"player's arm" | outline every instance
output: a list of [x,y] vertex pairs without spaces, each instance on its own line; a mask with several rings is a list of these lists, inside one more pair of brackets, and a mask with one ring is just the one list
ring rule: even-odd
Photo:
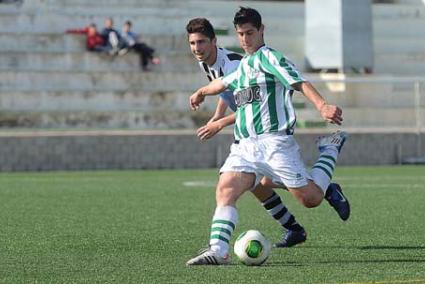
[[208,123],[208,124],[201,127],[197,130],[197,134],[200,140],[206,140],[212,137],[220,131],[225,127],[227,126],[235,123],[235,114],[233,113],[229,115],[221,118],[215,121]]
[[74,29],[68,29],[64,32],[66,33],[71,34],[87,34],[88,32],[88,28],[78,28]]
[[263,61],[267,63],[262,65],[266,71],[274,75],[285,87],[294,89],[301,92],[306,98],[312,102],[321,115],[324,120],[328,122],[340,125],[342,121],[342,110],[336,106],[327,104],[325,100],[313,86],[302,77],[293,64],[279,53],[272,51],[268,51],[262,54]]
[[212,81],[207,85],[199,89],[194,93],[190,96],[190,105],[192,110],[197,110],[202,102],[204,101],[205,97],[205,96],[209,96],[216,95],[222,92],[226,89],[226,87],[220,78],[219,78]]
[[343,121],[342,114],[342,110],[337,106],[328,104],[325,100],[320,94],[314,87],[311,83],[307,82],[301,82],[293,85],[294,89],[302,93],[308,100],[312,102],[321,115],[324,120],[328,122],[333,123],[340,125]]
[[224,117],[227,109],[227,105],[225,101],[220,97],[218,101],[216,109],[214,114],[208,122],[207,124],[209,124],[220,119]]

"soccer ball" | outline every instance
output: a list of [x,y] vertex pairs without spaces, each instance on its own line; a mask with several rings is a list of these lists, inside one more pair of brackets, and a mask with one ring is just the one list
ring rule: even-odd
[[266,261],[269,256],[271,248],[271,244],[262,233],[256,230],[249,230],[239,235],[234,245],[234,251],[237,256],[242,263],[246,265],[262,265]]

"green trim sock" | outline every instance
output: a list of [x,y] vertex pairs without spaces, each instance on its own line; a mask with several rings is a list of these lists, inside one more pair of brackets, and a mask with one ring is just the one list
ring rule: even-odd
[[211,227],[210,239],[209,246],[210,244],[210,249],[218,253],[222,257],[226,257],[229,252],[229,245],[232,233],[236,226],[238,217],[238,213],[236,208],[231,206],[225,206],[223,207],[217,207],[214,214]]
[[334,147],[329,147],[329,148],[320,153],[320,155],[318,159],[312,168],[311,173],[312,178],[315,184],[318,185],[325,195],[327,189],[329,185],[332,178],[336,163],[338,155],[338,150]]

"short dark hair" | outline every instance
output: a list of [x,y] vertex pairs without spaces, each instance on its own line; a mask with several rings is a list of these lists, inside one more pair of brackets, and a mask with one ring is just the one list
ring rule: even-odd
[[132,27],[132,22],[129,20],[127,20],[127,22],[126,20],[124,24],[130,26],[128,27]]
[[200,33],[205,36],[212,40],[216,37],[214,29],[210,22],[205,18],[195,18],[190,20],[186,26],[186,30],[188,34],[196,33]]
[[246,7],[240,7],[239,11],[237,11],[234,17],[233,23],[235,27],[238,25],[242,25],[248,23],[250,23],[259,30],[262,24],[262,21],[261,16],[258,11],[252,8]]

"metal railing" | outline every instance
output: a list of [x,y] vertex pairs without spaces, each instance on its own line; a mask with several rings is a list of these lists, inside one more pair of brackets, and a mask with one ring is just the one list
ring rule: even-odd
[[414,130],[418,133],[424,132],[425,118],[425,77],[415,77],[369,76],[348,76],[341,74],[324,74],[309,78],[312,83],[329,102],[341,106],[345,112],[346,118],[344,122],[345,126],[351,128],[379,128],[399,130]]

